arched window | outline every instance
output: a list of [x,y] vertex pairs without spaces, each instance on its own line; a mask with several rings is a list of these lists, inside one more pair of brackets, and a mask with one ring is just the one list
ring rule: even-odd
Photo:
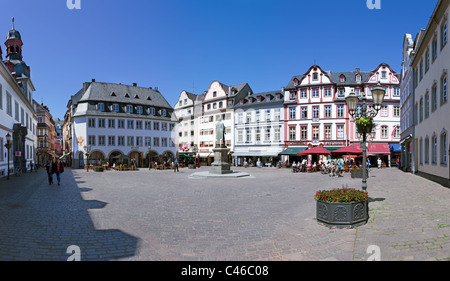
[[445,131],[443,131],[440,136],[440,160],[441,158],[440,164],[447,165],[447,151],[448,143],[447,132]]

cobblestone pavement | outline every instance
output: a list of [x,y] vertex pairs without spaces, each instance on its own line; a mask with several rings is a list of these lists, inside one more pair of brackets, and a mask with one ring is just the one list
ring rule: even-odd
[[368,190],[370,197],[370,219],[366,225],[353,229],[331,229],[318,224],[315,219],[314,193],[320,189],[338,188],[344,185],[359,188],[362,182],[346,174],[341,179],[319,174],[292,173],[287,169],[265,168],[233,168],[251,173],[252,178],[232,179],[188,179],[193,170],[180,169],[180,172],[147,170],[124,172],[111,171],[100,173],[67,169],[62,178],[62,186],[48,185],[44,171],[11,178],[10,182],[0,178],[0,260],[67,260],[71,254],[66,251],[71,244],[80,247],[82,260],[105,260],[222,261],[345,260],[366,260],[374,253],[366,250],[371,244],[379,247],[382,260],[450,260],[450,190],[427,180],[395,169],[372,169]]

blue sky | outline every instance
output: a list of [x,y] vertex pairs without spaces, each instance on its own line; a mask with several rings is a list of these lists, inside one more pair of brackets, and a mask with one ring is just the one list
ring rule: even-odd
[[[292,76],[305,73],[315,62],[325,70],[338,71],[351,71],[358,67],[363,71],[370,71],[383,62],[388,63],[395,71],[400,72],[403,37],[405,33],[416,34],[421,28],[425,29],[438,0],[381,0],[381,10],[368,10],[365,0],[200,0],[81,0],[81,10],[68,10],[65,0],[1,0],[0,34],[6,35],[11,28],[11,17],[15,16],[15,26],[21,33],[24,44],[23,51],[24,59],[31,68],[32,80],[36,88],[34,100],[47,104],[54,118],[63,118],[69,98],[81,88],[83,83],[94,78],[99,82],[105,82],[129,84],[134,83],[144,87],[157,87],[173,107],[182,91],[187,90],[199,94],[207,90],[213,80],[218,80],[228,85],[249,83],[254,92],[277,90],[287,85]],[[3,41],[1,49],[5,52]]]

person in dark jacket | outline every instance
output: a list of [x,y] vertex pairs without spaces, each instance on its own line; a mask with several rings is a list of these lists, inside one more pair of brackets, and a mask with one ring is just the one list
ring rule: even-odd
[[56,175],[57,181],[59,187],[61,180],[61,174],[64,173],[64,167],[60,160],[61,159],[57,159],[57,162],[53,164],[53,171]]
[[52,163],[49,161],[47,161],[46,165],[45,165],[48,177],[49,186],[50,185],[54,184],[53,183],[53,170]]

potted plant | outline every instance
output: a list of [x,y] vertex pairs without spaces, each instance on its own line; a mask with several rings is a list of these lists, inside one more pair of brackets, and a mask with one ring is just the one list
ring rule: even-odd
[[368,133],[372,132],[373,127],[374,129],[375,124],[372,117],[362,117],[356,121],[356,126],[359,134],[360,133]]
[[329,190],[319,191],[315,194],[316,206],[316,218],[318,222],[328,227],[351,228],[366,224],[369,218],[368,211],[368,193],[363,191],[345,187],[344,188]]
[[101,166],[94,166],[94,171],[97,172],[103,172],[104,170],[105,169]]

